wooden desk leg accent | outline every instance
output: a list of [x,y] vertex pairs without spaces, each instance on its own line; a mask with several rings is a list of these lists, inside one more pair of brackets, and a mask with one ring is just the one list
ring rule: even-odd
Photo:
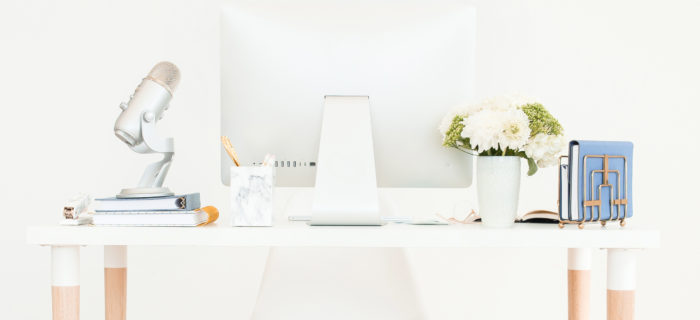
[[52,260],[52,314],[53,320],[79,320],[79,315],[80,297],[79,293],[80,253],[78,246],[51,246]]
[[608,249],[607,262],[607,320],[630,320],[634,319],[634,309],[635,307],[634,300],[636,284],[636,268],[635,251],[627,249]]
[[569,248],[568,253],[568,320],[588,320],[590,317],[590,279],[591,257],[591,252],[589,248]]
[[105,289],[105,320],[126,320],[126,295],[127,273],[127,246],[104,246],[104,267]]

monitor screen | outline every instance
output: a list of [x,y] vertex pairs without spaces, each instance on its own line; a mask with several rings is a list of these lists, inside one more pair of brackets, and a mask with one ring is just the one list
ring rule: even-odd
[[[223,4],[221,19],[221,132],[230,138],[243,165],[259,164],[267,153],[275,154],[277,161],[277,186],[314,186],[324,95],[369,95],[378,187],[468,187],[472,179],[472,158],[456,149],[441,147],[442,137],[438,130],[441,120],[449,111],[474,98],[476,15],[475,9],[464,1],[320,1],[316,0],[284,1],[230,1]],[[231,161],[223,150],[221,156],[222,182],[228,186]]]

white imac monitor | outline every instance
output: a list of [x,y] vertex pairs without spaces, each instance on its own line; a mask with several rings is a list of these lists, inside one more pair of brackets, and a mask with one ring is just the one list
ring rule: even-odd
[[[464,1],[335,0],[263,1],[224,1],[221,18],[221,134],[230,137],[243,165],[259,164],[267,153],[275,154],[277,161],[277,187],[315,187],[318,199],[320,184],[339,187],[353,184],[352,178],[373,179],[372,187],[469,187],[472,181],[472,158],[457,150],[443,147],[438,127],[445,113],[474,97],[476,16],[475,8]],[[350,208],[341,199],[335,208],[321,209],[315,200],[314,216],[320,211],[346,211],[344,215],[373,210],[373,205]],[[230,160],[223,151],[221,157],[221,176],[224,184],[229,185]],[[342,111],[334,111],[329,105],[342,105],[360,112],[343,115]],[[332,166],[337,174],[329,173],[327,177],[316,177],[317,171],[324,171],[324,158],[327,172]],[[320,147],[322,124],[326,142]],[[368,169],[366,163],[375,163]]]

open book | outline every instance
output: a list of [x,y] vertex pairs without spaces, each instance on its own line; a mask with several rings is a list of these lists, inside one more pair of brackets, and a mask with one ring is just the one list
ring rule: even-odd
[[[559,214],[555,212],[546,210],[535,210],[531,211],[520,217],[516,218],[515,223],[560,223]],[[480,223],[481,219],[479,215],[473,210],[463,220],[459,220],[453,217],[448,218],[438,215],[441,218],[449,222],[468,224],[471,223]]]
[[552,211],[544,210],[535,210],[529,212],[522,216],[516,219],[515,223],[559,223],[560,219],[558,213]]

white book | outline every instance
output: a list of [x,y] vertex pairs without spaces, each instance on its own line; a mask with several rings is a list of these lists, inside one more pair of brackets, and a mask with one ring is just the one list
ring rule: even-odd
[[100,226],[196,226],[207,222],[208,218],[208,214],[204,211],[129,211],[125,212],[98,212],[93,215],[93,225]]
[[569,202],[569,180],[568,173],[569,175],[568,158],[562,158],[560,167],[559,196],[559,208],[560,212],[559,212],[561,220],[571,220]]
[[579,165],[578,161],[579,155],[579,145],[573,145],[571,151],[569,162],[569,169],[571,180],[569,191],[570,207],[570,219],[573,221],[578,221],[582,213],[579,212],[579,192],[578,188],[579,184],[578,182],[579,174]]

